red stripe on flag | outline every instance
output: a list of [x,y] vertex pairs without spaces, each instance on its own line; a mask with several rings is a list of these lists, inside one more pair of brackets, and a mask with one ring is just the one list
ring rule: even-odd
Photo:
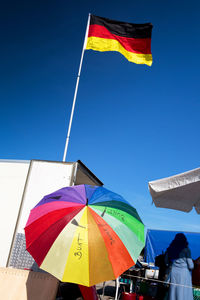
[[99,25],[90,25],[89,30],[88,37],[97,37],[107,39],[113,39],[118,41],[127,51],[135,53],[147,54],[151,54],[151,39],[149,38],[145,38],[139,39],[124,37],[116,35],[113,34],[109,32],[110,31],[103,26]]

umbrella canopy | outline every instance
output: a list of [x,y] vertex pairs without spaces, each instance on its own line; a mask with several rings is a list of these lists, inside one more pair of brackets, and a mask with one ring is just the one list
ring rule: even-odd
[[200,213],[200,168],[199,168],[186,172],[173,176],[154,181],[149,182],[149,190],[151,194],[153,202],[157,207],[161,207],[166,208],[178,210],[186,212],[190,212],[194,207],[199,215]]
[[101,282],[114,279],[135,264],[139,255],[145,244],[144,235],[144,226],[135,208],[130,205],[123,197],[102,187],[83,185],[79,185],[71,187],[66,187],[44,197],[31,211],[25,228],[26,244],[27,250],[33,257],[39,266],[44,270],[52,274],[60,280],[64,282],[71,282],[87,286],[91,286]]

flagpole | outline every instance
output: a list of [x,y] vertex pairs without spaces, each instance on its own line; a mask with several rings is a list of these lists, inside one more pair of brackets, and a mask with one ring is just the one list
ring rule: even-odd
[[66,158],[68,146],[70,135],[71,128],[74,111],[76,100],[79,83],[80,76],[81,72],[82,64],[85,50],[87,41],[89,27],[90,21],[90,14],[89,12],[88,18],[87,25],[86,29],[84,42],[81,56],[79,68],[75,89],[73,101],[71,113],[70,119],[69,123],[67,136],[65,146],[63,158],[63,162],[67,161],[66,160]]

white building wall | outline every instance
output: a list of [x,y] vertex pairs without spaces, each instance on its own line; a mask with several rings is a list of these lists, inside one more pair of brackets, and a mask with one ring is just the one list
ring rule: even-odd
[[30,162],[26,161],[25,162],[5,161],[0,161],[0,203],[1,207],[0,212],[0,266],[2,267],[6,266],[8,255],[12,240],[13,234],[15,227],[18,214],[23,192],[28,171]]

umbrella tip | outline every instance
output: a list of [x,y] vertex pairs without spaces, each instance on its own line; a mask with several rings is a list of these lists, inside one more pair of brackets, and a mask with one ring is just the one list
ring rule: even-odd
[[86,200],[86,206],[88,206],[88,197]]

